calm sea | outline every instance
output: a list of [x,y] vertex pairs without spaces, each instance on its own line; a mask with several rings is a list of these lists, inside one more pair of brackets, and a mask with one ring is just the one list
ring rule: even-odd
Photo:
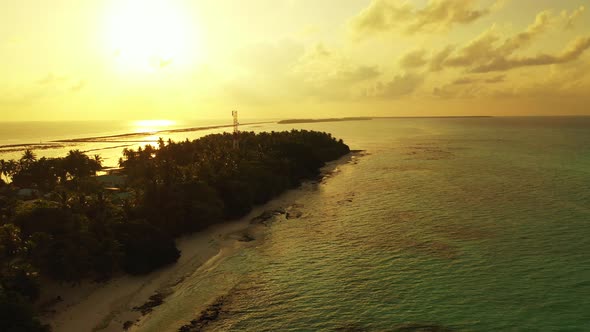
[[[194,319],[202,308],[220,294],[228,293],[224,315],[207,329],[214,331],[410,331],[431,331],[416,326],[443,327],[460,331],[590,331],[590,117],[555,118],[402,119],[310,124],[299,127],[328,131],[348,142],[352,148],[366,150],[366,155],[339,167],[339,171],[321,184],[303,186],[305,193],[294,203],[303,213],[302,218],[273,223],[261,244],[238,251],[207,273],[193,276],[147,322],[142,331],[172,331]],[[258,129],[281,129],[277,124]]]
[[[352,148],[365,150],[364,155],[340,166],[335,174],[319,184],[307,184],[294,204],[303,213],[301,218],[277,222],[267,229],[264,239],[229,256],[206,273],[197,274],[183,281],[182,290],[169,297],[144,325],[142,331],[174,331],[196,317],[200,310],[219,295],[228,294],[224,314],[207,328],[213,331],[392,331],[405,327],[405,331],[421,331],[417,325],[438,326],[460,331],[590,331],[590,117],[532,118],[398,119],[308,124],[296,127],[326,131],[346,141]],[[250,128],[256,130],[291,129],[277,124],[267,124]]]
[[[71,150],[80,150],[90,155],[100,154],[106,167],[116,167],[124,148],[135,149],[149,144],[156,145],[159,138],[176,140],[195,139],[208,134],[232,130],[231,126],[232,120],[229,116],[227,120],[204,120],[180,121],[158,120],[132,121],[79,121],[57,122],[0,122],[0,159],[19,159],[24,149],[28,148],[33,150],[38,157],[63,157]],[[243,119],[244,123],[268,122],[273,120],[259,120]],[[203,129],[211,126],[227,126],[226,128],[214,129]],[[179,129],[192,129],[185,131],[173,131]],[[255,126],[244,126],[244,129],[250,127],[255,128]]]

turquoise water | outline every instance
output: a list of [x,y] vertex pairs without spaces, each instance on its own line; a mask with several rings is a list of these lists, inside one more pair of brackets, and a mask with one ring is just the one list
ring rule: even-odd
[[327,130],[348,142],[351,148],[367,150],[365,155],[339,167],[338,172],[320,184],[306,186],[296,203],[304,214],[300,219],[277,222],[267,230],[265,238],[255,246],[244,249],[220,263],[214,271],[195,277],[148,321],[143,330],[173,330],[195,318],[204,305],[217,294],[228,293],[222,318],[207,327],[213,331],[392,331],[412,324],[431,325],[462,331],[590,331],[590,118],[485,118],[481,119],[399,119],[301,125],[307,128]]

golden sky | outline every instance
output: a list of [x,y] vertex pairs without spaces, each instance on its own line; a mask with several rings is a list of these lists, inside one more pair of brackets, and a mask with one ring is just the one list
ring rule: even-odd
[[342,116],[513,115],[590,114],[590,0],[201,0],[0,0],[0,121],[118,119],[189,119],[224,118],[235,107],[246,118],[323,117]]

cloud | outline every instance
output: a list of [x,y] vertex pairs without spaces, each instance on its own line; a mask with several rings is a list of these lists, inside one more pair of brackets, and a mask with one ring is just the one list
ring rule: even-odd
[[[408,68],[408,61],[417,68],[422,67],[425,59],[429,64],[429,70],[433,72],[448,68],[458,68],[474,73],[482,73],[498,71],[506,71],[517,68],[561,64],[577,60],[590,46],[590,36],[580,36],[575,39],[562,51],[554,54],[542,53],[535,55],[524,55],[518,54],[535,43],[535,41],[545,33],[553,28],[560,26],[573,15],[555,15],[550,11],[542,11],[536,15],[535,20],[523,31],[508,37],[503,37],[494,25],[460,48],[452,45],[448,46],[440,51],[434,53],[429,57],[425,55],[424,51],[414,51],[400,59],[399,66],[403,68]],[[419,60],[410,60],[412,56],[421,55]]]
[[491,26],[493,27],[485,31],[462,48],[457,52],[453,54],[450,54],[438,65],[444,67],[448,66],[457,67],[465,67],[470,66],[479,61],[487,61],[494,56],[495,50],[494,44],[501,39],[495,32],[495,26]]
[[75,83],[70,87],[70,91],[75,92],[81,91],[86,85],[87,84],[85,80],[81,80]]
[[523,67],[549,65],[563,63],[575,60],[589,47],[588,37],[580,37],[575,40],[560,54],[555,55],[549,54],[541,54],[534,56],[519,56],[514,53],[530,46],[534,40],[550,29],[559,25],[562,21],[563,17],[554,16],[550,11],[544,11],[537,14],[534,22],[523,31],[502,41],[500,35],[496,33],[493,27],[460,50],[458,55],[448,58],[444,63],[450,66],[470,67],[469,71],[476,72],[506,71],[512,69]]
[[325,45],[318,44],[309,50],[291,67],[290,78],[300,87],[303,97],[312,97],[320,101],[331,100],[355,99],[362,96],[363,88],[375,81],[382,74],[378,66],[356,64],[347,57],[338,52],[327,49]]
[[174,60],[171,58],[153,57],[149,59],[149,64],[151,68],[156,69],[163,69],[171,65],[172,65]]
[[48,73],[46,76],[38,80],[37,83],[41,84],[42,85],[50,85],[60,83],[68,80],[68,76],[63,76],[57,75],[53,73]]
[[455,98],[466,99],[478,97],[481,97],[483,94],[482,90],[479,85],[473,84],[464,84],[460,85],[454,84],[447,84],[440,87],[435,87],[432,91],[433,96],[438,98],[445,99],[451,99]]
[[559,54],[555,55],[551,54],[539,54],[535,56],[520,56],[510,57],[499,56],[487,63],[476,67],[472,69],[472,72],[481,72],[504,71],[516,68],[524,67],[550,65],[557,64],[563,64],[578,59],[584,52],[590,48],[590,37],[579,37],[571,42],[569,46]]
[[63,75],[58,75],[50,72],[50,73],[35,82],[39,85],[36,87],[32,87],[29,89],[36,89],[45,93],[50,94],[57,94],[61,92],[66,91],[77,92],[81,90],[86,86],[87,82],[81,79],[80,80],[76,80],[70,77]]
[[537,14],[533,23],[526,28],[526,30],[506,39],[503,44],[498,48],[497,52],[505,54],[509,54],[515,51],[529,46],[534,40],[536,38],[545,32],[552,24],[553,18],[550,11],[545,10]]
[[367,66],[361,65],[363,66],[357,66],[350,69],[345,69],[337,72],[335,76],[336,80],[343,82],[360,82],[372,79],[378,77],[381,73],[376,66]]
[[387,31],[397,28],[401,22],[406,22],[410,20],[414,9],[412,5],[398,1],[392,0],[372,0],[370,5],[355,17],[354,17],[350,23],[354,33],[361,35]]
[[355,38],[361,39],[376,33],[399,30],[407,34],[413,34],[419,32],[429,32],[447,30],[455,25],[471,23],[491,13],[495,8],[499,7],[499,1],[495,2],[490,8],[478,8],[479,1],[475,0],[429,0],[425,7],[419,8],[407,1],[395,0],[372,0],[368,7],[363,10],[351,20],[350,27]]
[[384,83],[379,81],[375,86],[373,90],[369,92],[370,96],[378,98],[390,99],[394,99],[409,95],[416,91],[423,84],[425,79],[424,75],[413,73],[406,73],[397,75],[391,80]]
[[306,37],[310,37],[316,35],[321,32],[321,28],[320,27],[316,25],[311,24],[306,26],[298,32],[298,35],[305,38]]
[[449,45],[440,51],[434,54],[431,59],[430,62],[429,67],[429,71],[439,71],[443,69],[443,66],[445,62],[448,58],[454,51],[455,50],[455,46]]
[[245,103],[258,104],[268,104],[272,102],[289,102],[309,100],[320,102],[330,101],[353,100],[362,96],[367,86],[372,85],[381,75],[380,69],[376,66],[364,64],[357,64],[337,50],[333,50],[321,43],[308,47],[294,41],[289,40],[248,46],[236,54],[236,68],[232,69],[234,76],[226,85],[225,93]]
[[575,22],[585,11],[585,6],[581,6],[576,9],[573,10],[571,14],[568,14],[568,12],[564,10],[561,14],[562,17],[565,22],[565,28],[567,29],[571,29],[575,26]]
[[14,111],[15,110],[10,108],[15,107],[25,107],[34,104],[46,96],[45,92],[37,89],[33,90],[16,92],[15,91],[0,93],[0,110],[5,107],[10,111]]
[[498,75],[496,76],[484,78],[478,77],[472,77],[470,76],[457,79],[450,84],[454,85],[463,85],[467,84],[484,83],[491,84],[504,82],[505,80],[505,75]]
[[524,84],[515,89],[514,96],[527,96],[541,98],[549,96],[566,97],[578,98],[583,97],[589,101],[588,91],[590,91],[590,61],[579,60],[575,63],[571,63],[556,67],[552,67],[537,79],[528,84]]
[[275,76],[288,69],[301,57],[305,54],[305,46],[298,42],[288,39],[278,41],[254,44],[249,45],[237,51],[234,56],[234,61],[240,68],[252,73],[257,73],[263,75],[267,74]]
[[450,82],[434,88],[431,93],[436,97],[446,99],[455,98],[468,99],[495,96],[499,95],[501,92],[506,93],[506,88],[510,89],[510,85],[503,85],[502,83],[506,82],[506,75],[497,75],[493,76],[476,74],[460,77]]
[[73,96],[68,93],[75,93],[84,89],[87,85],[87,80],[75,80],[63,75],[59,75],[52,73],[48,73],[47,75],[38,80],[30,82],[19,87],[14,87],[9,90],[0,90],[0,110],[4,108],[10,109],[16,107],[30,107],[39,104],[48,102],[54,99],[64,98],[70,98]]
[[416,68],[424,66],[428,61],[426,58],[427,52],[421,48],[417,50],[411,51],[401,56],[399,60],[399,64],[403,69],[412,68]]
[[518,99],[528,98],[539,100],[564,99],[564,103],[567,99],[581,99],[590,100],[587,93],[590,89],[590,61],[579,60],[573,63],[564,64],[558,67],[551,67],[541,71],[530,71],[524,80],[517,74],[512,76],[510,80],[503,74],[498,75],[482,74],[470,74],[446,83],[439,84],[431,90],[434,96],[446,99],[459,98],[463,99],[476,98],[488,98],[502,100],[509,98]]
[[448,28],[455,24],[468,24],[490,13],[490,9],[475,9],[476,1],[470,0],[431,0],[425,8],[416,12],[416,18],[408,27],[408,32],[415,32],[432,29],[436,30]]
[[332,82],[336,82],[339,84],[354,84],[375,78],[380,75],[380,71],[376,66],[358,65],[354,64],[346,57],[329,50],[322,44],[318,44],[300,58],[299,58],[292,68],[292,73],[307,82],[313,82],[321,84]]
[[305,48],[303,44],[287,39],[279,41],[251,44],[241,48],[232,54],[232,58],[225,65],[229,67],[223,70],[233,73],[222,85],[221,90],[222,98],[229,98],[239,104],[258,105],[265,105],[278,102],[291,100],[293,95],[299,95],[300,83],[292,79],[292,67],[305,53]]

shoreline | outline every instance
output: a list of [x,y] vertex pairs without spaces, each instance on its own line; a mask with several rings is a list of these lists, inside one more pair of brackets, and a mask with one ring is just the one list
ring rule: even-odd
[[180,259],[175,263],[143,276],[122,275],[101,283],[89,281],[84,281],[77,285],[72,286],[51,282],[44,284],[40,303],[47,302],[58,297],[62,300],[47,308],[41,318],[44,323],[50,324],[55,332],[64,331],[120,331],[125,322],[138,320],[142,315],[140,308],[146,304],[154,294],[166,294],[168,289],[181,282],[189,271],[198,269],[217,255],[225,244],[223,238],[228,236],[232,233],[242,231],[249,226],[248,219],[242,219],[213,226],[203,231],[177,239],[177,246],[182,251]]
[[47,303],[40,318],[42,322],[51,325],[54,332],[67,331],[121,331],[124,325],[131,331],[136,330],[166,300],[185,279],[195,274],[208,272],[215,269],[219,262],[244,247],[255,245],[261,238],[262,231],[268,227],[265,222],[252,222],[266,214],[291,206],[298,196],[306,194],[302,187],[332,176],[338,166],[349,161],[360,154],[357,150],[325,165],[320,171],[319,180],[307,180],[300,187],[289,190],[262,205],[256,207],[247,215],[239,219],[212,226],[205,230],[177,239],[177,247],[182,251],[179,260],[173,264],[143,276],[122,275],[101,283],[85,281],[73,286],[50,282],[43,283],[41,299],[37,303]]
[[[160,130],[152,132],[145,132],[127,133],[103,136],[90,137],[59,140],[52,141],[49,143],[82,143],[91,142],[95,143],[106,142],[120,142],[118,141],[114,141],[109,139],[132,137],[152,136],[160,134],[179,133],[210,130],[215,129],[220,129],[233,127],[233,124],[222,124],[224,125],[219,125],[196,127]],[[256,125],[261,124],[272,123],[274,122],[252,122],[248,123],[239,124],[242,126]],[[127,142],[126,140],[121,142]]]
[[[233,124],[224,124],[218,125],[170,129],[165,129],[152,132],[137,132],[116,134],[100,136],[85,137],[65,139],[51,140],[38,143],[22,143],[6,144],[0,145],[0,153],[4,153],[18,151],[22,151],[27,148],[39,150],[64,148],[66,144],[81,143],[157,143],[157,141],[135,140],[115,140],[120,139],[139,137],[152,136],[160,134],[167,134],[191,132],[229,128],[233,127]],[[273,121],[266,121],[262,122],[252,122],[240,124],[242,126],[247,126],[263,124],[274,123]]]

